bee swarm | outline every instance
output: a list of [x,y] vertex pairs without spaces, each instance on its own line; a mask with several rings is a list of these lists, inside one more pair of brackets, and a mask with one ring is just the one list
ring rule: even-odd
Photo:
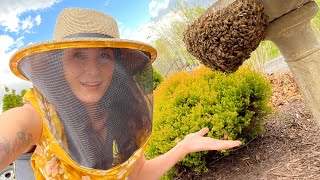
[[225,8],[214,12],[208,10],[190,25],[188,27],[184,33],[183,41],[186,45],[188,51],[202,62],[206,66],[213,69],[228,73],[236,71],[246,59],[250,58],[250,53],[256,49],[261,41],[265,38],[265,31],[268,24],[268,16],[263,13],[263,5],[258,3],[253,0],[237,0]]

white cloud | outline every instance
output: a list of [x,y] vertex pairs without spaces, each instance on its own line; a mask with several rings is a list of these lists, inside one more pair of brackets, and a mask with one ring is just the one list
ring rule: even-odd
[[22,30],[31,29],[33,26],[33,22],[31,18],[31,16],[28,16],[26,19],[22,20],[21,25],[22,23],[21,28]]
[[143,42],[148,43],[152,42],[151,41],[151,35],[152,31],[150,27],[154,24],[151,22],[144,24],[139,27],[135,31],[128,28],[122,27],[120,31],[121,38],[126,39],[134,40]]
[[13,14],[9,14],[6,16],[4,16],[1,12],[0,17],[0,25],[4,27],[6,32],[7,31],[17,32],[19,28],[19,20],[17,16]]
[[[136,29],[131,29],[125,26],[122,22],[118,21],[117,20],[118,24],[121,38],[126,39],[135,40],[144,42],[149,43],[154,42],[152,41],[156,39],[155,34],[157,34],[157,31],[162,31],[158,28],[165,27],[169,27],[173,21],[178,19],[181,18],[178,14],[171,11],[170,10],[175,6],[177,2],[182,1],[180,0],[152,0],[149,4],[149,11],[151,15],[152,19],[152,21],[150,21],[144,24],[142,24]],[[186,0],[189,5],[195,4],[199,5],[203,7],[207,7],[216,1],[217,0]]]
[[[0,26],[3,26],[5,31],[15,32],[19,32],[22,28],[23,25],[26,28],[30,27],[30,25],[28,21],[21,21],[19,18],[22,13],[29,11],[33,11],[47,8],[60,1],[61,0],[29,0],[25,1],[17,0],[1,0],[0,13]],[[33,22],[39,22],[41,21],[33,20]],[[39,20],[39,16],[35,17]]]
[[152,17],[156,17],[160,15],[160,12],[164,11],[168,8],[170,0],[165,0],[161,2],[158,0],[152,0],[149,5],[149,9],[151,16]]
[[23,20],[22,20],[20,24],[21,24],[20,29],[24,31],[25,32],[30,32],[30,31],[33,27],[35,25],[39,25],[41,22],[41,17],[42,16],[38,15],[34,18],[33,18],[30,16],[29,16]]
[[14,43],[14,40],[9,36],[5,35],[1,35],[0,37],[0,41],[3,43],[0,43],[0,60],[1,58],[0,65],[0,72],[1,76],[0,80],[0,84],[8,78],[3,78],[6,77],[7,77],[8,71],[8,64],[9,64],[8,60],[12,53],[12,52],[7,53],[7,52]]
[[123,37],[123,39],[132,39],[132,35],[133,31],[131,29],[127,28],[126,28],[122,30],[121,31],[121,37]]
[[[0,85],[7,81],[9,82],[7,76],[10,72],[9,67],[9,59],[18,48],[24,45],[23,41],[23,37],[21,37],[16,40],[15,40],[11,37],[7,35],[0,35],[0,60],[1,58],[0,65],[0,73],[2,77],[1,79],[0,77]],[[5,77],[7,78],[2,78]]]
[[14,74],[10,71],[9,64],[10,57],[16,52],[19,47],[23,46],[23,37],[21,37],[15,40],[11,37],[7,35],[0,35],[0,60],[1,58],[0,65],[0,76],[1,74],[0,83],[0,112],[1,114],[2,104],[2,98],[5,93],[4,86],[6,86],[10,88],[10,89],[14,89],[18,92],[19,92],[23,89],[25,89],[31,87],[31,84],[26,81],[20,79],[13,75]]
[[21,37],[20,37],[16,40],[14,44],[15,46],[15,48],[19,48],[23,46],[24,46],[24,40],[23,42],[24,38],[23,36]]
[[150,21],[144,24],[140,25],[137,29],[133,30],[128,28],[124,26],[124,24],[120,22],[119,25],[119,29],[121,37],[121,38],[126,39],[135,40],[147,43],[152,43],[157,37],[154,35],[158,33],[158,31],[162,32],[161,28],[170,26],[172,21],[176,20],[180,18],[182,18],[176,13],[170,12],[157,19],[156,21]]
[[[160,17],[168,13],[171,9],[175,7],[178,2],[181,2],[181,0],[152,0],[149,4],[149,11],[151,15],[152,18],[155,18]],[[189,4],[196,4],[205,7],[210,7],[208,6],[216,2],[218,0],[200,0],[202,1],[196,0],[187,0],[185,1]]]
[[41,21],[41,16],[39,15],[37,15],[35,19],[34,19],[37,25],[40,25]]
[[137,29],[132,29],[125,26],[123,22],[117,21],[118,23],[119,30],[121,39],[125,39],[132,40],[140,41],[142,42],[149,43],[151,42],[150,35],[152,32],[152,31],[150,27],[154,24],[153,22],[149,22],[145,24],[140,25]]
[[13,38],[9,37],[11,36],[5,35],[0,35],[0,43],[1,41],[0,46],[0,54],[4,53],[9,50],[9,48],[14,42]]
[[[0,35],[0,55],[2,55],[8,52],[8,51],[12,51],[12,49],[18,48],[23,46],[24,45],[23,41],[24,37],[23,36],[18,38],[19,39],[15,40],[11,37],[8,35]],[[4,62],[2,61],[0,61],[0,62]]]

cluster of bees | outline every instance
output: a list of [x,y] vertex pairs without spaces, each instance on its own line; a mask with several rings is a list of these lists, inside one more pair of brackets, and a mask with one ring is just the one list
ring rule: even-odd
[[184,33],[183,41],[186,45],[188,51],[202,62],[206,66],[216,70],[228,73],[236,71],[246,59],[250,58],[250,53],[258,47],[260,42],[265,38],[266,33],[265,31],[268,24],[268,16],[263,13],[263,5],[258,3],[253,0],[237,0],[223,9],[214,12],[209,9],[190,25],[188,27]]

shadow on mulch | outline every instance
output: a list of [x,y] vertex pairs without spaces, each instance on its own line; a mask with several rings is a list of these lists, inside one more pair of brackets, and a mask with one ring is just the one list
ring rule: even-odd
[[320,125],[317,124],[308,108],[301,98],[296,99],[277,107],[277,112],[267,117],[267,121],[265,125],[266,131],[263,135],[257,137],[248,144],[233,151],[231,155],[208,163],[208,172],[202,173],[198,173],[191,171],[182,172],[179,176],[174,179],[179,180],[185,179],[204,180],[218,179],[225,180],[260,180],[279,179],[283,180],[300,179],[309,179],[320,180]]

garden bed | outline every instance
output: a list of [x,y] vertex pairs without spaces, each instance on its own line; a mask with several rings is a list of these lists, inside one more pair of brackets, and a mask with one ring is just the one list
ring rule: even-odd
[[303,100],[299,90],[293,79],[292,75],[289,71],[285,73],[271,75],[270,78],[273,85],[273,95],[271,103],[273,105],[275,112],[267,117],[265,126],[266,130],[264,134],[257,137],[245,145],[239,148],[234,150],[230,156],[217,159],[208,160],[208,172],[202,173],[198,173],[188,170],[181,170],[180,175],[174,179],[180,180],[183,179],[197,179],[201,180],[222,179],[238,180],[245,179],[250,179],[254,180],[261,179],[320,179],[320,126],[313,118],[311,113]]

